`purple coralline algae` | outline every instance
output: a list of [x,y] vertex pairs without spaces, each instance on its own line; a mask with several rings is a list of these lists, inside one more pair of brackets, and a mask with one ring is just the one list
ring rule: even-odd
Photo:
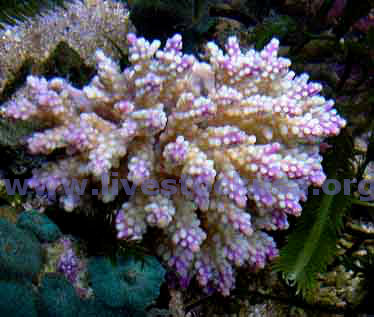
[[81,267],[80,260],[77,256],[72,248],[67,248],[69,249],[65,250],[58,260],[57,267],[57,271],[65,275],[65,276],[69,281],[70,282],[74,284],[76,281]]
[[261,268],[278,254],[275,242],[268,231],[288,228],[287,216],[299,216],[302,208],[300,203],[306,200],[308,186],[321,186],[325,179],[318,146],[327,137],[337,135],[346,124],[334,108],[334,101],[325,99],[320,93],[322,86],[318,83],[310,82],[307,74],[297,75],[289,69],[291,63],[289,59],[277,56],[279,44],[278,39],[273,39],[259,52],[253,49],[241,50],[237,38],[230,36],[223,52],[213,41],[206,45],[205,62],[182,52],[182,38],[178,34],[168,40],[162,50],[158,40],[151,42],[129,33],[129,59],[131,66],[123,70],[100,50],[96,54],[98,73],[84,89],[75,88],[62,78],[47,79],[33,76],[28,77],[26,87],[3,107],[3,116],[23,120],[38,119],[49,125],[46,130],[35,132],[27,141],[31,153],[51,154],[55,149],[65,149],[66,156],[34,171],[29,185],[37,190],[44,187],[56,189],[65,210],[72,210],[81,204],[85,195],[63,191],[66,179],[87,179],[93,184],[107,182],[108,190],[98,195],[105,202],[113,200],[118,193],[118,180],[126,180],[137,187],[117,212],[116,225],[119,239],[141,240],[148,226],[161,229],[158,252],[168,266],[176,273],[181,285],[186,286],[194,276],[205,291],[215,290],[227,296],[235,285],[235,268],[246,265],[254,269]]
[[63,275],[74,287],[78,295],[82,298],[89,298],[92,294],[92,289],[88,286],[86,265],[87,261],[86,255],[82,244],[76,240],[69,236],[64,236],[56,242],[52,244],[50,243],[44,245],[47,261],[46,269],[46,273],[58,273]]

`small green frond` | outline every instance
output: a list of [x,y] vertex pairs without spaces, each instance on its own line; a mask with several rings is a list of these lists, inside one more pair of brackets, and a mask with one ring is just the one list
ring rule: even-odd
[[39,15],[48,10],[51,10],[57,6],[63,7],[65,3],[72,0],[7,0],[9,1],[0,2],[0,29],[6,27],[6,25],[15,25],[20,21],[24,21],[37,15]]
[[[305,204],[303,212],[295,228],[288,237],[288,242],[286,246],[281,249],[279,260],[274,265],[275,270],[282,272],[284,277],[292,284],[296,284],[298,291],[301,291],[304,296],[308,296],[308,290],[315,285],[317,274],[325,271],[328,264],[332,262],[337,250],[337,242],[340,232],[343,227],[343,217],[352,204],[351,198],[352,188],[350,188],[350,194],[346,193],[348,188],[344,185],[344,180],[353,174],[352,167],[352,157],[348,154],[353,152],[348,151],[352,144],[343,133],[341,137],[336,138],[333,150],[329,153],[334,153],[334,155],[326,155],[325,169],[327,172],[327,180],[337,181],[341,186],[340,191],[337,193],[325,183],[323,193],[320,188],[318,196],[316,187],[310,190],[308,202]],[[337,153],[341,159],[336,160]]]
[[337,251],[336,244],[339,232],[342,227],[342,217],[350,205],[350,197],[343,194],[333,195],[323,194],[319,208],[315,209],[311,207],[315,202],[320,200],[320,197],[313,197],[312,202],[307,205],[303,215],[299,221],[300,223],[294,231],[289,236],[288,243],[280,252],[280,260],[275,266],[277,270],[282,271],[287,279],[296,283],[298,288],[305,296],[308,289],[314,286],[315,278],[317,273],[324,272],[327,266],[332,260]]

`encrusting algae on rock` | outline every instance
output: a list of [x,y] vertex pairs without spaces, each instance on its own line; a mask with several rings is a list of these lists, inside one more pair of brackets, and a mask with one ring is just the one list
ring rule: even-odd
[[[76,0],[65,3],[64,8],[56,8],[52,11],[30,20],[13,26],[4,25],[4,29],[0,31],[0,95],[6,84],[10,82],[25,62],[32,61],[33,72],[37,72],[38,68],[50,55],[60,42],[65,42],[70,48],[74,49],[87,64],[94,65],[95,62],[93,58],[95,51],[99,48],[113,58],[119,58],[121,53],[118,49],[125,50],[123,39],[133,28],[129,20],[129,12],[123,3],[119,1],[89,0]],[[113,43],[119,43],[117,48]]]

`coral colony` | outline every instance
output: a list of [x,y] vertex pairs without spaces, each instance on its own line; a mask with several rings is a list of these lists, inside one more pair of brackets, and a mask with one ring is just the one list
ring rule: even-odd
[[[89,84],[81,90],[73,87],[63,78],[47,79],[33,76],[28,77],[26,87],[3,108],[3,116],[21,120],[38,119],[50,125],[46,130],[34,133],[27,141],[31,153],[51,154],[55,149],[66,148],[66,156],[35,171],[29,185],[36,189],[44,186],[57,189],[62,204],[66,210],[73,210],[88,196],[62,192],[63,182],[67,179],[89,179],[91,184],[100,183],[106,174],[110,185],[124,179],[137,186],[135,193],[128,198],[117,213],[116,224],[119,239],[140,240],[149,226],[160,228],[164,233],[159,243],[158,252],[177,277],[182,286],[187,286],[194,275],[203,289],[228,295],[235,284],[235,267],[246,265],[254,269],[265,267],[265,263],[277,255],[277,249],[273,239],[267,231],[288,228],[287,215],[300,215],[301,209],[300,201],[306,201],[308,185],[321,186],[325,179],[318,146],[325,137],[337,135],[345,123],[333,107],[334,102],[319,95],[321,84],[308,82],[308,74],[297,75],[289,70],[290,60],[277,56],[279,43],[275,38],[259,53],[253,49],[242,52],[235,37],[229,37],[224,52],[213,41],[206,45],[206,62],[201,62],[191,55],[182,54],[182,38],[178,34],[168,40],[164,48],[160,50],[160,42],[156,40],[151,43],[132,34],[128,34],[130,67],[123,70],[100,50],[96,54],[98,72]],[[170,191],[161,190],[151,181],[153,195],[146,195],[139,187],[151,180],[161,183],[167,179]],[[113,200],[117,194],[116,186],[109,186],[109,191],[98,196],[105,202]]]

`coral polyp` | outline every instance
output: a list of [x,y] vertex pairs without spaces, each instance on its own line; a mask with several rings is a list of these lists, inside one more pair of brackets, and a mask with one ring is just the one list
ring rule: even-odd
[[[302,210],[301,202],[306,200],[308,186],[321,186],[325,179],[318,147],[324,138],[338,134],[345,122],[334,109],[334,102],[319,95],[323,87],[318,83],[310,82],[307,74],[296,75],[290,68],[291,61],[278,55],[279,42],[275,38],[260,51],[241,49],[235,36],[229,38],[224,51],[211,41],[206,47],[205,62],[191,55],[182,54],[182,36],[176,35],[167,41],[163,50],[157,40],[150,42],[133,34],[128,34],[130,65],[122,71],[116,63],[99,50],[96,54],[98,73],[82,90],[73,87],[65,79],[57,78],[49,80],[29,75],[26,86],[2,110],[6,117],[25,120],[36,118],[49,125],[47,130],[34,133],[28,140],[29,150],[33,153],[51,154],[57,148],[65,149],[66,156],[35,171],[29,185],[34,188],[55,188],[66,210],[72,210],[82,202],[85,196],[63,192],[66,179],[87,179],[94,183],[106,182],[111,185],[127,180],[137,187],[117,213],[116,224],[119,239],[140,240],[149,226],[159,228],[163,233],[157,250],[165,262],[176,272],[182,285],[187,286],[193,276],[206,291],[216,290],[227,296],[235,284],[235,267],[246,265],[256,269],[262,267],[278,254],[275,243],[268,231],[288,228],[287,215],[299,216]],[[109,186],[109,190],[99,194],[104,203],[111,200],[119,193],[117,186]]]

